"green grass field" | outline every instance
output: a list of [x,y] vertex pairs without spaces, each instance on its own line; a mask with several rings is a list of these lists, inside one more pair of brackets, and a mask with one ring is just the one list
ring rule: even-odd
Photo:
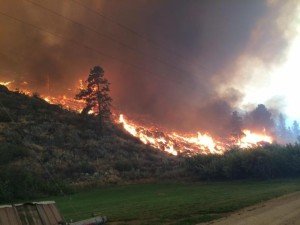
[[50,199],[56,201],[61,212],[66,219],[78,220],[90,217],[93,212],[107,216],[111,224],[194,224],[218,218],[229,212],[278,196],[288,193],[300,190],[300,180],[274,180],[270,181],[258,181],[218,182],[179,184],[181,183],[140,184],[100,188],[75,194],[70,197],[55,197]]

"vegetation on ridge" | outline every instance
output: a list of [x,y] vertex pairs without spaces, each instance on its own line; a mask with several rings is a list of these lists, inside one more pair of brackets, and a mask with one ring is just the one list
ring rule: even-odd
[[159,177],[170,176],[169,172],[175,168],[174,163],[175,159],[160,151],[143,144],[138,140],[123,132],[121,128],[112,123],[106,123],[102,131],[98,130],[99,120],[93,116],[80,114],[62,109],[60,106],[49,104],[37,96],[31,97],[21,93],[8,91],[6,87],[0,86],[0,93],[0,201],[10,201],[11,199],[30,198],[44,194],[60,193],[55,183],[58,183],[61,188],[65,187],[67,192],[67,184],[72,184],[77,186],[98,185],[129,182],[146,179],[151,179]]

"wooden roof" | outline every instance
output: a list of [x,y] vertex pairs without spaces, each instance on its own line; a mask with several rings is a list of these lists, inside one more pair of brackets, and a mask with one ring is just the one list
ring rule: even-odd
[[0,225],[56,225],[60,224],[63,220],[54,202],[30,202],[32,203],[27,203],[11,205],[4,205],[0,206]]

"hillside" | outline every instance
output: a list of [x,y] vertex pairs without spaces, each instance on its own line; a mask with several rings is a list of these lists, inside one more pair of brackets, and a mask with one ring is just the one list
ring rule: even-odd
[[138,139],[125,133],[120,124],[106,123],[103,132],[99,128],[99,121],[92,115],[84,116],[75,112],[65,110],[61,106],[48,103],[36,95],[30,97],[22,93],[9,91],[6,87],[0,85],[0,202],[14,201],[24,198],[32,198],[52,194],[65,193],[86,188],[114,184],[124,184],[166,180],[225,180],[254,179],[266,179],[292,177],[300,177],[300,144],[282,146],[274,144],[245,149],[232,149],[220,154],[198,154],[192,157],[177,157],[144,144]]
[[122,129],[115,124],[107,124],[102,134],[97,127],[98,120],[92,116],[83,116],[75,112],[68,111],[57,105],[52,105],[37,96],[30,97],[22,93],[9,91],[6,87],[0,85],[0,192],[0,201],[25,197],[29,197],[42,194],[57,193],[63,186],[67,191],[69,184],[78,187],[92,185],[102,185],[106,184],[135,182],[142,180],[171,176],[168,171],[176,169],[176,159],[172,156],[143,144],[138,140],[124,133]]

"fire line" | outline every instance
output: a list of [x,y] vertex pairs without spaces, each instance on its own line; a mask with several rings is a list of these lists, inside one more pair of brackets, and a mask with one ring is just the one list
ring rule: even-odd
[[[127,119],[123,114],[116,115],[116,112],[114,115],[114,122],[121,125],[124,130],[133,136],[137,138],[143,143],[176,156],[180,154],[184,155],[205,154],[221,154],[233,147],[248,148],[260,146],[264,143],[272,143],[273,139],[272,137],[262,133],[257,133],[253,132],[248,129],[243,130],[243,135],[240,139],[235,139],[231,137],[226,141],[218,141],[209,134],[197,132],[196,134],[184,134],[177,132],[162,132],[157,129],[148,127]],[[60,105],[66,109],[81,112],[84,105],[84,102],[70,98],[65,95],[57,97],[42,95],[40,97],[51,104],[56,104]],[[5,82],[0,82],[0,84],[5,86],[12,90],[13,81],[9,81]],[[33,92],[23,87],[20,91],[25,94],[31,96]],[[23,83],[27,85],[29,83],[25,82]]]

